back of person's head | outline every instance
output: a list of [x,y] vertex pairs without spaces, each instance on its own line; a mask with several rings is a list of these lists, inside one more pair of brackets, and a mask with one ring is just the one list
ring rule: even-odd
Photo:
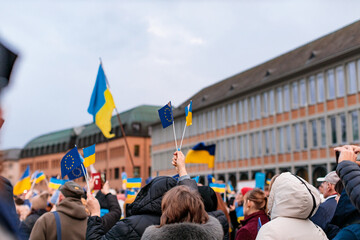
[[211,187],[207,186],[198,186],[198,190],[201,196],[202,197],[206,212],[210,212],[215,211],[217,210],[218,204],[217,196],[215,192]]
[[34,210],[46,209],[47,205],[47,200],[50,194],[48,192],[44,192],[36,196],[31,199],[31,208]]
[[320,203],[320,195],[317,189],[303,179],[297,176],[290,173],[291,172],[287,172],[281,174],[275,178],[272,179],[272,183],[270,185],[270,194],[268,200],[268,209],[272,220],[280,216],[301,219],[307,219],[314,215],[316,212]]
[[160,221],[160,227],[166,224],[188,222],[202,224],[207,222],[209,218],[208,214],[206,213],[204,205],[200,195],[197,191],[193,190],[186,186],[176,186],[167,192],[164,196],[162,200],[162,215]]
[[247,206],[248,201],[250,201],[254,204],[251,204],[251,207],[253,211],[258,211],[262,210],[266,212],[267,210],[267,198],[265,192],[258,188],[256,188],[254,189],[249,191],[245,194],[244,199],[244,207],[245,205]]

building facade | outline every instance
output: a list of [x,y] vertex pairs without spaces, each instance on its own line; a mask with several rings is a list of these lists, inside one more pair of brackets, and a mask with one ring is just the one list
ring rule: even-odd
[[[61,176],[61,171],[60,162],[65,153],[76,145],[82,155],[82,149],[96,143],[96,150],[95,155],[96,161],[94,166],[97,171],[106,173],[106,177],[112,188],[121,189],[122,185],[121,176],[121,172],[126,172],[128,177],[141,177],[144,185],[146,179],[150,176],[151,164],[151,139],[149,133],[149,125],[157,120],[157,112],[158,106],[153,106],[144,105],[134,108],[120,114],[120,116],[134,164],[134,167],[131,162],[129,153],[126,147],[125,141],[120,130],[119,123],[116,116],[112,116],[112,131],[116,136],[111,139],[106,139],[94,123],[74,128],[67,129],[43,135],[32,140],[21,150],[20,169],[21,174],[29,164],[32,173],[35,170],[43,171],[48,178]],[[84,181],[84,178],[77,181]]]
[[21,149],[8,149],[0,152],[0,156],[1,162],[0,160],[1,166],[0,165],[1,172],[1,176],[5,177],[6,178],[14,185],[20,177],[19,172],[19,161]]
[[[324,175],[335,168],[334,147],[345,144],[359,144],[360,76],[360,20],[350,25],[264,63],[201,90],[174,110],[176,135],[181,137],[185,120],[184,109],[189,100],[193,100],[193,125],[187,128],[182,149],[185,153],[199,142],[216,145],[215,168],[210,170],[206,165],[189,165],[189,174],[200,175],[200,181],[205,182],[207,174],[214,173],[216,178],[225,181],[231,180],[233,184],[240,180],[253,180],[256,172],[264,172],[269,179],[275,174],[288,171],[298,175],[316,185],[316,178]],[[162,129],[160,122],[152,125],[152,175],[171,175],[175,172],[171,164],[172,155],[175,150],[172,128]]]

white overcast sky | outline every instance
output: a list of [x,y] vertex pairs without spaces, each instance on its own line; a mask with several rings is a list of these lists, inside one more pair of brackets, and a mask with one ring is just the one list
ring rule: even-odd
[[204,87],[224,79],[302,45],[360,19],[360,1],[303,0],[295,1],[257,0],[245,1],[103,1],[27,1],[3,0],[0,4],[0,39],[19,54],[10,86],[1,99],[1,104],[4,109],[5,123],[1,130],[1,149],[24,146],[30,140],[43,134],[92,122],[92,117],[86,112],[96,77],[100,56],[109,81],[115,102],[120,112],[144,104],[163,105],[171,100],[176,107]]

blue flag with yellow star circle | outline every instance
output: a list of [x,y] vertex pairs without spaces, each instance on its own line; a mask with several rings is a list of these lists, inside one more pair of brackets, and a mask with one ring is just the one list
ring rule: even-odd
[[84,169],[79,152],[78,151],[77,147],[76,147],[71,150],[62,158],[61,163],[61,174],[63,179],[67,174],[69,180],[71,180],[85,176],[85,174],[83,170]]
[[173,121],[173,114],[172,110],[171,101],[170,102],[160,109],[158,110],[159,116],[160,119],[162,124],[163,128],[165,128],[171,125],[172,125]]

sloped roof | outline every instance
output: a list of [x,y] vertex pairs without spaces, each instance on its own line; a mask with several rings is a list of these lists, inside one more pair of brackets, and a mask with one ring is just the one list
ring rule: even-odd
[[256,89],[261,86],[265,86],[277,81],[284,79],[288,79],[312,68],[331,60],[338,56],[343,56],[350,52],[360,52],[360,21],[356,22],[311,42],[259,65],[219,82],[204,88],[180,105],[174,112],[174,116],[178,116],[183,114],[185,106],[188,104],[189,100],[193,100],[193,110],[198,110],[211,105],[240,95]]
[[30,149],[39,147],[55,145],[64,143],[70,141],[71,137],[75,136],[75,133],[72,127],[71,129],[67,129],[59,131],[53,132],[43,135],[40,136],[32,140],[28,143],[25,145],[24,149]]

